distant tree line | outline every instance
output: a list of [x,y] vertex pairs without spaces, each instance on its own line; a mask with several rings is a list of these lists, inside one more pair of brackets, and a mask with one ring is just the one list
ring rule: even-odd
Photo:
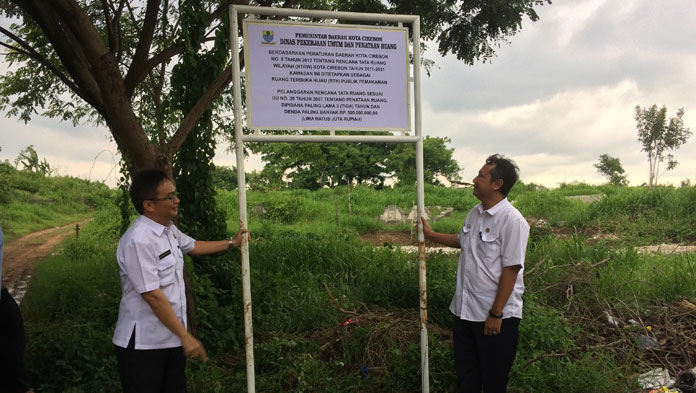
[[[396,184],[414,184],[416,180],[416,153],[414,144],[362,143],[275,143],[254,145],[253,149],[261,154],[265,165],[262,171],[254,171],[246,175],[248,185],[254,189],[272,189],[295,188],[313,189],[351,184],[368,184],[379,188],[383,187],[387,179],[393,179]],[[460,167],[453,157],[454,148],[448,148],[449,138],[426,136],[424,140],[424,182],[432,184],[439,184],[443,178],[458,180]],[[237,184],[237,173],[234,167],[216,167],[213,179],[215,186],[222,189],[235,189]]]

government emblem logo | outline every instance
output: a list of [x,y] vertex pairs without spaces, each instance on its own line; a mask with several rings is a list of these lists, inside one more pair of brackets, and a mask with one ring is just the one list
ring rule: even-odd
[[274,44],[273,42],[274,36],[274,32],[271,30],[263,30],[262,37],[263,35],[263,40],[265,44]]

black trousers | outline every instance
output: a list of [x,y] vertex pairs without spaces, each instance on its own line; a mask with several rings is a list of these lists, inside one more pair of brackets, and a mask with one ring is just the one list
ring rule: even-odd
[[118,368],[124,393],[187,393],[185,370],[186,360],[182,347],[147,350],[134,350],[135,332],[134,330],[127,348],[115,346]]
[[487,393],[506,393],[509,372],[512,366],[516,353],[518,337],[519,318],[509,318],[503,319],[500,335],[488,336],[484,335],[484,322],[475,322],[462,320],[455,316],[453,331],[455,367],[457,375],[457,393]]
[[19,307],[8,291],[2,288],[0,296],[0,393],[26,393],[30,388],[26,381],[26,375],[24,365],[25,341],[25,334],[23,322]]

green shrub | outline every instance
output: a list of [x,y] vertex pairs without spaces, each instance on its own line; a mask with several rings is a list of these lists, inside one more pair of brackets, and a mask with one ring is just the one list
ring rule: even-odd
[[47,177],[38,173],[16,170],[6,163],[0,163],[0,222],[9,241],[31,232],[88,218],[94,215],[96,210],[114,203],[115,191],[110,189],[103,184],[88,181],[67,176],[53,177]]
[[[359,240],[359,233],[389,230],[410,231],[410,224],[390,227],[375,220],[390,203],[409,210],[415,199],[415,187],[399,187],[377,191],[361,186],[351,189],[351,209],[348,208],[348,188],[288,191],[269,193],[249,192],[249,207],[263,203],[271,216],[250,215],[250,255],[257,389],[264,392],[420,392],[420,352],[416,317],[419,307],[417,254],[367,246]],[[631,376],[637,374],[638,354],[622,352],[612,353],[585,345],[588,337],[599,334],[602,328],[589,317],[611,307],[614,313],[652,312],[665,304],[696,296],[696,266],[691,255],[668,256],[639,254],[631,247],[616,248],[588,237],[594,231],[618,230],[620,236],[637,236],[624,244],[693,237],[693,215],[696,210],[696,193],[693,188],[656,188],[654,195],[641,188],[614,188],[573,185],[560,190],[547,190],[520,183],[510,197],[525,215],[546,219],[553,225],[532,227],[525,265],[526,294],[517,358],[511,377],[511,390],[530,392],[594,392],[638,390]],[[93,202],[100,207],[94,222],[86,225],[79,238],[66,241],[55,256],[39,264],[23,305],[29,341],[27,367],[40,392],[120,391],[110,339],[118,311],[119,279],[114,255],[118,233],[118,217],[106,193]],[[205,259],[187,260],[196,297],[198,334],[212,358],[208,363],[192,362],[187,370],[191,392],[236,392],[245,390],[244,339],[239,252],[226,253],[209,269]],[[436,253],[427,255],[428,302],[431,391],[454,391],[449,304],[454,291],[458,255]],[[470,191],[426,186],[426,206],[455,206],[454,216],[431,223],[440,232],[458,233],[468,211],[477,203]],[[40,206],[71,202],[70,194],[48,188],[31,204],[33,218],[49,213]],[[220,191],[217,202],[228,215],[228,230],[237,231],[237,192]],[[605,199],[587,205],[565,198],[565,193],[603,192]],[[349,316],[339,308],[374,318],[354,325],[341,325]],[[390,335],[397,327],[405,332],[401,338]],[[28,198],[28,192],[12,188],[12,193]],[[372,366],[368,377],[361,368]],[[388,325],[403,320],[409,325]],[[336,227],[336,205],[340,222]],[[0,218],[9,217],[5,209]]]
[[86,224],[79,239],[71,238],[64,242],[58,254],[47,259],[38,264],[22,306],[28,340],[26,363],[30,381],[42,392],[118,392],[120,388],[111,339],[118,312],[120,290],[118,270],[114,255],[115,244],[112,214],[102,214],[95,222]]

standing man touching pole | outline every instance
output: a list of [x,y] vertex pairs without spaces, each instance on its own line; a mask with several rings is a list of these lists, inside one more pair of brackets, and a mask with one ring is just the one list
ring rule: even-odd
[[424,238],[448,246],[461,248],[457,273],[456,290],[449,308],[455,316],[453,331],[455,366],[457,377],[457,393],[497,393],[504,393],[507,387],[508,375],[516,355],[518,328],[522,315],[522,295],[524,288],[522,272],[529,233],[529,225],[521,214],[507,200],[508,193],[518,178],[519,169],[513,161],[495,153],[488,158],[473,180],[473,195],[482,202],[471,209],[459,234],[445,234],[432,231],[426,220],[422,218]]
[[203,345],[187,331],[186,297],[183,277],[184,253],[192,255],[203,255],[221,252],[239,246],[248,231],[241,228],[233,239],[214,241],[197,241],[182,233],[171,221],[177,216],[179,202],[174,184],[163,171],[154,169],[140,171],[133,176],[130,191],[131,200],[140,215],[120,239],[116,254],[121,278],[122,296],[113,340],[124,393],[137,392],[186,392],[185,364],[187,358],[208,359]]

